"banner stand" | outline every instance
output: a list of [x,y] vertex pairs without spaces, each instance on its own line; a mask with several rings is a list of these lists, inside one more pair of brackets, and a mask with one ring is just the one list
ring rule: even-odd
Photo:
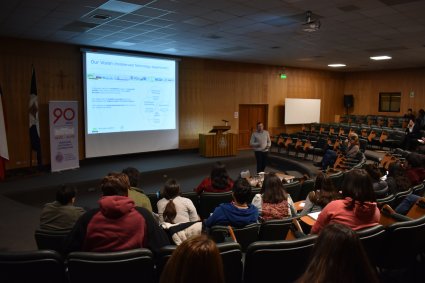
[[50,144],[51,166],[51,171],[54,172],[77,168],[79,168],[78,128],[78,101],[49,101],[49,108]]

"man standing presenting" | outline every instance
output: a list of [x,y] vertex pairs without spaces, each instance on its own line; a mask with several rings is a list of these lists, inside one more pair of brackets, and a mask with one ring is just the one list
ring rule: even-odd
[[267,157],[270,146],[271,146],[271,142],[269,132],[266,130],[264,130],[264,126],[262,122],[258,122],[257,125],[257,130],[251,134],[250,145],[254,150],[257,164],[257,173],[262,172],[264,172],[267,162]]

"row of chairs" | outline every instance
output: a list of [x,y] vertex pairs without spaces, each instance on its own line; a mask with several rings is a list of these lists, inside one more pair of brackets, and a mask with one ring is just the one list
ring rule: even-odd
[[[232,201],[232,191],[222,192],[214,193],[204,192],[199,195],[195,192],[183,192],[181,196],[191,199],[197,209],[198,212],[202,219],[207,219],[217,206],[222,203],[227,203]],[[291,196],[294,202],[305,199],[305,198],[312,189],[313,191],[314,184],[314,180],[309,179],[302,182],[296,181],[288,184],[284,184],[285,189]],[[160,198],[157,193],[151,193],[147,195],[150,200],[152,205],[153,211],[157,213],[157,203]],[[251,200],[254,196],[254,195],[260,192],[261,188],[256,187],[252,189],[252,195]]]
[[398,116],[366,115],[341,115],[339,121],[340,123],[359,124],[366,124],[370,126],[374,125],[380,127],[386,126],[393,128],[406,128],[409,121],[408,118]]
[[[341,144],[345,139],[345,137],[334,135],[320,134],[301,132],[290,134],[282,133],[277,136],[275,136],[272,142],[272,150],[278,153],[283,153],[289,156],[292,152],[295,157],[300,157],[301,154],[306,160],[311,155],[313,160],[315,160],[317,156],[323,156],[326,148],[332,149],[336,151],[339,150]],[[360,151],[364,153],[369,144],[366,138],[360,138],[359,143]],[[360,155],[357,159],[359,161],[364,157]]]
[[[138,279],[142,282],[156,282],[164,266],[176,247],[171,245],[162,249],[156,259],[148,249],[141,249],[111,253],[79,252],[70,253],[65,261],[57,252],[46,250],[27,252],[0,252],[0,272],[3,282],[71,282],[114,282]],[[217,243],[223,260],[226,282],[273,282],[278,277],[280,282],[293,282],[302,274],[309,262],[310,254],[316,240],[317,236],[313,235],[293,240],[255,241],[247,247],[243,263],[241,246],[234,242]],[[372,263],[381,269],[395,269],[408,267],[415,263],[417,257],[425,252],[425,216],[421,218],[395,223],[387,227],[380,225],[357,231],[360,238]]]

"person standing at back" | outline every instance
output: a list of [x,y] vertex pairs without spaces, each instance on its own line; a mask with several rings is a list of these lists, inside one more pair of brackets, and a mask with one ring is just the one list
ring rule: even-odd
[[266,130],[264,130],[264,125],[262,122],[258,122],[256,131],[252,133],[250,141],[250,146],[254,149],[257,165],[257,173],[262,172],[264,172],[265,168],[267,165],[267,158],[269,149],[271,145],[271,142],[269,132]]
[[53,202],[45,204],[42,210],[40,217],[40,229],[54,231],[64,231],[71,230],[79,217],[86,212],[83,208],[74,206],[76,194],[76,188],[66,185],[62,185],[56,192],[56,200]]
[[121,172],[128,176],[130,183],[130,188],[128,191],[128,197],[132,199],[137,207],[143,207],[152,212],[152,207],[149,199],[140,188],[140,172],[135,168],[131,167],[127,167]]

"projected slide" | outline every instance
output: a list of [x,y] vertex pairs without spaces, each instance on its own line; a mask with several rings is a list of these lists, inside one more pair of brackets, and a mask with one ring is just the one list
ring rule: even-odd
[[91,53],[87,51],[85,60],[86,68],[86,103],[87,135],[96,134],[176,129],[176,64],[174,60],[148,58],[112,54]]

